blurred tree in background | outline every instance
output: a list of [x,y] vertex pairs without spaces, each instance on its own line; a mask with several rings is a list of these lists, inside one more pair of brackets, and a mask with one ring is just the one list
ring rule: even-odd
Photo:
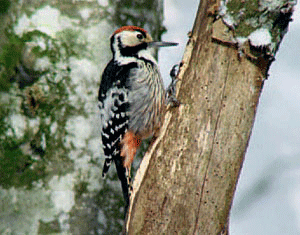
[[155,39],[159,39],[165,30],[163,24],[163,0],[144,1],[130,0],[123,1],[101,0],[82,1],[76,0],[56,1],[52,0],[34,1],[9,1],[1,0],[0,6],[0,170],[0,234],[48,234],[52,233],[91,234],[118,234],[123,226],[123,201],[119,183],[113,169],[104,181],[101,177],[103,158],[101,146],[100,132],[97,128],[99,121],[97,103],[97,94],[102,71],[111,57],[109,37],[114,30],[120,26],[133,24],[147,29]]

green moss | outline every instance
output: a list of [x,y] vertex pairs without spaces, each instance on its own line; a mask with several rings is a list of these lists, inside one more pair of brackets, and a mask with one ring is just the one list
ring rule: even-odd
[[244,1],[236,0],[232,0],[227,3],[228,12],[230,13],[230,14],[238,16],[240,14],[242,18],[246,19],[254,16],[258,14],[257,8],[258,10],[259,6],[259,2],[258,0]]
[[244,23],[244,25],[240,24],[236,28],[235,35],[241,37],[247,37],[253,32],[257,29],[249,24]]
[[258,11],[259,7],[259,2],[258,0],[248,1],[244,1],[232,0],[227,3],[228,15],[229,13],[236,23],[235,32],[236,36],[245,37],[246,37],[256,29],[254,25],[250,23],[252,19],[256,19],[262,14]]
[[7,13],[11,5],[11,1],[7,0],[0,0],[0,16],[3,14]]
[[15,68],[20,62],[21,57],[24,46],[24,41],[16,35],[10,34],[8,36],[8,42],[2,46],[2,48],[0,51],[0,91],[7,91],[10,89],[12,82],[12,78],[15,76],[16,72]]
[[88,51],[86,47],[87,43],[85,39],[85,38],[82,37],[82,33],[80,31],[72,29],[69,28],[57,33],[57,37],[64,49],[65,47],[66,51],[66,56],[69,57],[73,56],[78,57],[79,57],[83,54]]
[[76,184],[74,188],[75,188],[76,195],[76,199],[80,198],[84,193],[88,193],[88,188],[87,190],[88,184],[88,182],[81,181],[77,184]]
[[40,220],[39,223],[39,227],[38,234],[40,234],[44,235],[49,234],[60,233],[61,231],[60,227],[60,223],[56,218],[56,220],[48,222],[44,222]]
[[20,143],[11,138],[12,139],[6,139],[5,144],[2,144],[2,152],[0,156],[0,185],[4,188],[8,188],[12,186],[16,187],[23,187],[30,188],[32,187],[32,183],[40,179],[45,177],[45,166],[37,161],[35,161],[32,157],[28,155],[24,155],[24,154],[20,147]]
[[124,217],[124,213],[120,213],[120,208],[124,208],[124,200],[123,200],[120,188],[117,190],[111,187],[107,182],[108,181],[104,181],[103,187],[100,191],[97,197],[98,199],[97,204],[100,205],[104,209],[103,212],[105,218],[114,218],[112,219],[107,219],[105,224],[100,224],[100,229],[102,230],[102,234],[119,234],[122,229],[123,224],[119,221],[123,221]]
[[[0,79],[5,79],[7,85],[1,87],[7,90],[11,88],[13,92],[8,97],[17,102],[2,101],[0,109],[0,185],[5,188],[11,187],[9,186],[30,188],[38,180],[44,180],[46,175],[49,177],[54,174],[62,175],[70,172],[73,168],[73,162],[68,157],[71,150],[72,146],[67,147],[65,138],[68,134],[66,129],[69,118],[73,116],[84,115],[84,106],[83,102],[78,101],[74,107],[70,100],[70,95],[77,96],[70,74],[71,71],[67,68],[56,67],[56,63],[63,62],[67,63],[69,56],[75,55],[74,48],[68,48],[77,43],[74,32],[68,31],[65,42],[61,43],[36,30],[26,33],[21,39],[16,36],[11,36],[10,42],[6,45],[0,58],[1,64],[5,69],[6,76],[2,76]],[[17,87],[12,85],[11,81],[6,80],[9,73],[11,77],[16,75],[15,67],[20,64],[24,45],[28,42],[40,42],[44,42],[45,48],[41,48],[39,43],[35,46],[31,48],[30,57],[36,58],[49,57],[52,67],[41,73],[38,79],[32,84],[27,84],[23,90],[17,89]],[[7,117],[15,113],[17,109],[21,109],[20,114],[25,121],[23,133],[15,134],[15,127],[11,126],[10,121]],[[29,126],[30,120],[35,120],[36,126]],[[56,131],[53,131],[53,125],[56,125]],[[7,135],[8,131],[12,134]],[[70,40],[73,36],[74,40]]]
[[226,4],[227,10],[226,14],[230,15],[234,21],[235,25],[235,36],[246,37],[248,36],[257,29],[263,26],[270,28],[270,31],[273,37],[274,41],[280,39],[282,33],[287,26],[292,13],[283,13],[279,10],[289,6],[290,0],[285,0],[278,4],[279,6],[275,9],[271,2],[264,5],[257,0],[249,0],[245,1],[231,0]]
[[41,48],[38,44],[32,48],[31,49],[32,56],[34,56],[37,58],[41,58],[45,56],[47,56],[53,64],[57,62],[61,59],[62,55],[60,46],[57,40],[56,40],[52,38],[46,34],[38,30],[34,30],[28,32],[24,34],[22,38],[24,42],[37,42],[41,41],[44,42],[46,48]]
[[[7,132],[10,128],[7,122],[7,118],[10,112],[9,108],[5,105],[0,105],[0,140],[1,142],[1,137],[3,138]],[[1,148],[0,151],[1,153]]]
[[[262,28],[266,29],[270,32],[271,36],[271,43],[265,42],[269,45],[263,45],[266,58],[275,54],[282,39],[291,20],[291,16],[293,11],[293,8],[296,2],[291,0],[285,0],[279,1],[275,3],[271,1],[266,1],[250,0],[244,1],[232,0],[230,1],[222,1],[226,6],[222,9],[227,11],[223,16],[225,20],[228,24],[232,25],[233,31],[235,37],[241,37],[247,39],[248,36],[255,31]],[[253,48],[252,52],[254,56],[261,56],[261,51],[255,51],[255,48]]]

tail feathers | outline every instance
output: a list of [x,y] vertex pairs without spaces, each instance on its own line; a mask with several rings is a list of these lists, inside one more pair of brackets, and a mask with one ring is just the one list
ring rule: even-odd
[[127,210],[129,206],[130,200],[129,189],[128,185],[126,169],[123,165],[123,163],[122,159],[116,159],[114,160],[115,162],[116,168],[119,180],[120,180],[122,189],[123,195],[125,202],[124,216],[126,217]]
[[106,158],[104,164],[103,168],[102,177],[106,177],[105,176],[109,169],[112,161],[116,162],[115,163],[118,177],[121,183],[122,190],[123,194],[123,197],[125,201],[124,217],[126,217],[127,210],[129,206],[130,198],[128,180],[128,173],[126,169],[123,165],[123,162],[121,158],[119,157],[120,158],[115,158],[114,160],[111,158]]
[[106,174],[108,171],[110,167],[112,160],[112,158],[106,158],[104,164],[102,174],[103,179],[106,175]]

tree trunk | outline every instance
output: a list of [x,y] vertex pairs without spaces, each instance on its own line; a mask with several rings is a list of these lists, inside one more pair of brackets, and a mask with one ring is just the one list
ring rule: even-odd
[[201,0],[196,20],[183,59],[183,65],[180,70],[177,91],[181,105],[168,111],[160,135],[145,155],[134,181],[130,207],[126,224],[126,233],[131,234],[227,234],[229,214],[234,193],[246,150],[248,144],[263,83],[267,76],[268,70],[289,23],[295,1],[277,1],[275,5],[272,1],[223,1]]
[[99,112],[96,104],[101,72],[112,56],[110,51],[109,38],[113,31],[122,25],[133,24],[146,28],[157,40],[164,30],[162,0],[141,1],[137,0],[120,1],[78,0],[43,0],[37,1],[26,0],[22,1],[0,1],[0,153],[0,234],[70,234],[74,235],[99,234],[118,234],[123,228],[123,200],[119,181],[113,166],[105,181],[101,176],[104,159],[101,143]]

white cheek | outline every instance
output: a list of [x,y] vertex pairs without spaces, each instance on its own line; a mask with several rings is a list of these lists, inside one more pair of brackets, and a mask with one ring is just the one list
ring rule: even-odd
[[153,56],[154,50],[151,48],[147,48],[147,49],[139,51],[138,53],[138,57],[143,58],[147,60],[149,60],[153,62],[153,63],[157,65],[157,61],[156,60]]
[[138,41],[131,37],[129,38],[126,40],[125,40],[124,44],[128,46],[134,46],[138,44]]
[[124,31],[123,33],[122,31],[122,41],[125,47],[126,46],[134,46],[138,44],[139,42],[139,41],[136,37],[136,35],[131,32]]

